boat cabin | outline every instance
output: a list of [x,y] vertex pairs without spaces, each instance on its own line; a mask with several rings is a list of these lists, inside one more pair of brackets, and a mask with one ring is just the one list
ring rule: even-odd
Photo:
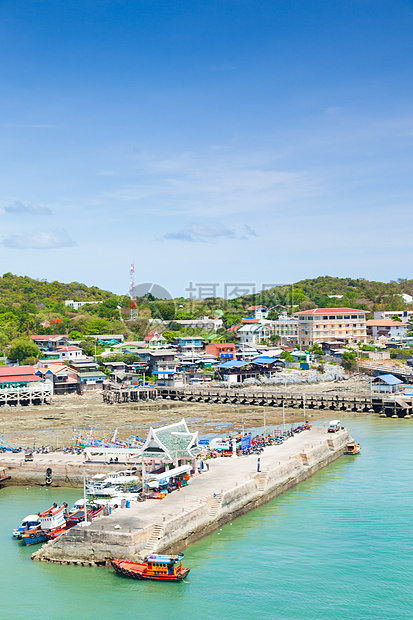
[[171,576],[175,576],[182,571],[182,560],[183,556],[182,554],[175,556],[164,556],[154,554],[145,559],[146,567],[146,571],[148,575]]

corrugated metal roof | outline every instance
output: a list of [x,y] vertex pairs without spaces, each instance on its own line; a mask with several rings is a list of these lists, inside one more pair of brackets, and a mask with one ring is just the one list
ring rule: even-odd
[[388,384],[389,385],[393,385],[403,383],[403,381],[391,374],[387,374],[383,375],[379,375],[373,379],[373,382],[380,380]]
[[240,361],[236,360],[232,360],[230,361],[229,361],[219,365],[218,368],[222,368],[226,369],[233,368],[239,368],[243,366],[247,365],[251,362]]
[[252,360],[253,363],[264,364],[268,364],[272,363],[276,361],[276,358],[271,357],[263,355],[257,357]]

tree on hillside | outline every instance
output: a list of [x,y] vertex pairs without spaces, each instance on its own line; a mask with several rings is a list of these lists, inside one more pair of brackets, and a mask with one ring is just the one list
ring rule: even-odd
[[17,362],[20,364],[32,364],[36,362],[38,358],[39,353],[39,349],[36,344],[29,339],[25,338],[18,338],[12,341],[7,353],[8,359],[12,362]]

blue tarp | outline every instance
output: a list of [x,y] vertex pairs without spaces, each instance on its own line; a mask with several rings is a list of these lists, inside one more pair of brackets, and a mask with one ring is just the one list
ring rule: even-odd
[[172,375],[176,373],[173,371],[153,371],[152,375],[153,374],[158,375]]
[[242,450],[246,450],[251,448],[251,436],[249,435],[245,435],[247,436],[243,436],[241,442]]
[[251,362],[240,361],[236,360],[232,360],[219,365],[218,368],[228,369],[233,368],[239,368],[243,366],[247,365]]

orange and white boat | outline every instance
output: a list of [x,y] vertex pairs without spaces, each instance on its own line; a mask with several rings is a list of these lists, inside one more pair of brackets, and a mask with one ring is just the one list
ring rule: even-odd
[[49,540],[54,531],[62,528],[65,524],[65,517],[67,504],[65,503],[59,507],[55,502],[52,507],[45,511],[38,514],[39,524],[37,528],[28,530],[28,531],[22,534],[22,539],[26,545],[31,545],[40,543]]
[[355,455],[361,452],[361,445],[353,442],[348,444],[347,445],[345,452],[346,455]]
[[143,562],[124,561],[119,559],[113,559],[111,563],[115,571],[127,577],[141,580],[146,579],[164,581],[181,581],[190,573],[190,568],[183,568],[182,563],[183,554],[173,555],[170,556],[164,555],[153,554],[145,558]]

